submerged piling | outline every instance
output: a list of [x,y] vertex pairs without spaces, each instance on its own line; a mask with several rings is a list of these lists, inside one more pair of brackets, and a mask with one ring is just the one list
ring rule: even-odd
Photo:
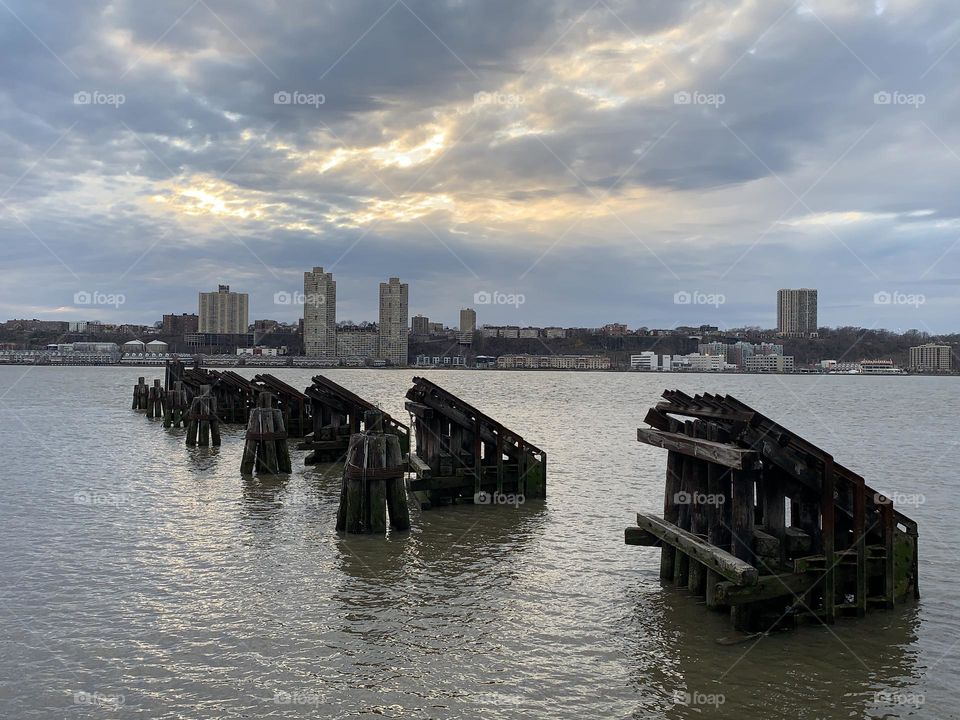
[[364,415],[365,432],[351,436],[342,478],[341,497],[337,520],[337,530],[352,533],[386,533],[388,513],[390,526],[398,531],[410,529],[410,518],[404,481],[405,466],[399,440],[396,434],[383,432],[383,414],[378,411],[367,411]]
[[273,407],[273,395],[268,392],[261,392],[256,407],[250,411],[245,444],[241,465],[241,472],[245,474],[260,473],[272,474],[289,473],[292,469],[282,411]]
[[212,387],[204,384],[201,388],[201,394],[193,399],[189,412],[189,419],[185,444],[189,446],[221,446],[221,439],[219,429],[219,419],[217,415],[217,400],[211,393]]

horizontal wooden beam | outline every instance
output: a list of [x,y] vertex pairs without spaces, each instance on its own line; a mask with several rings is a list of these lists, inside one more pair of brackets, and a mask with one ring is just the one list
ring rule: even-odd
[[414,453],[410,453],[408,461],[411,471],[415,473],[420,479],[430,479],[432,472],[431,466]]
[[678,433],[671,433],[649,428],[638,428],[637,433],[638,441],[654,446],[718,464],[737,470],[749,469],[753,467],[757,459],[757,455],[754,451],[727,444],[692,437]]
[[759,578],[756,584],[748,587],[740,586],[730,582],[718,582],[715,591],[716,603],[723,605],[736,605],[789,596],[799,597],[808,591],[818,580],[822,579],[822,573],[809,572],[797,574],[791,573],[763,576]]
[[662,541],[657,537],[648,531],[635,526],[625,528],[625,544],[637,546],[658,547],[662,547]]
[[637,526],[688,555],[693,560],[699,562],[728,580],[738,585],[755,585],[759,576],[757,569],[726,551],[709,543],[697,536],[680,528],[673,524],[655,516],[637,513]]

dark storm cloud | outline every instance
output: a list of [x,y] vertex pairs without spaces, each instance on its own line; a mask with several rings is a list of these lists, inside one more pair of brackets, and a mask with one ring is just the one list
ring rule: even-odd
[[[960,134],[955,127],[960,30],[949,2],[659,2],[283,2],[87,2],[10,2],[0,26],[0,197],[0,251],[5,281],[0,303],[8,315],[64,306],[80,283],[127,292],[132,301],[117,314],[145,322],[168,310],[190,310],[197,290],[221,282],[248,286],[255,309],[269,314],[273,286],[295,286],[306,267],[337,264],[355,320],[375,313],[374,291],[359,290],[379,276],[398,275],[411,282],[411,309],[447,319],[480,288],[527,293],[518,323],[597,325],[613,318],[648,327],[693,322],[698,308],[676,308],[670,298],[679,289],[721,292],[735,299],[719,310],[727,324],[772,324],[772,293],[781,285],[821,286],[825,322],[873,324],[872,292],[893,284],[925,283],[946,299],[960,262],[960,209],[954,190],[960,169]],[[476,93],[520,93],[515,106],[476,107]],[[273,102],[282,91],[323,94],[316,107]],[[123,95],[123,104],[74,104],[78,91]],[[923,96],[922,105],[877,104],[877,92]],[[931,302],[927,323],[946,329],[954,318]],[[723,98],[714,104],[678,103],[676,92]],[[581,218],[597,224],[607,203],[611,212],[597,228],[573,227]],[[423,143],[426,158],[402,156]],[[235,208],[255,208],[259,214],[231,216]],[[437,132],[443,136],[439,152],[428,147]]]

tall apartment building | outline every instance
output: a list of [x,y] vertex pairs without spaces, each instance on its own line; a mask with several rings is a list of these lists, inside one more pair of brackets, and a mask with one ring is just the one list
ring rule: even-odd
[[339,327],[336,338],[337,358],[349,358],[372,359],[378,356],[379,348],[379,333],[376,327]]
[[198,332],[212,334],[228,334],[235,335],[247,333],[249,324],[248,315],[248,309],[249,297],[247,293],[231,292],[229,285],[220,285],[217,292],[199,293]]
[[791,337],[804,337],[816,333],[818,329],[817,307],[818,299],[818,291],[814,289],[803,288],[801,289],[779,289],[777,296],[777,326],[779,335]]
[[400,282],[399,278],[392,277],[388,282],[380,284],[379,322],[380,340],[380,358],[394,365],[404,366],[408,365],[408,284]]
[[336,283],[331,273],[324,272],[323,267],[314,267],[312,271],[304,272],[304,297],[303,338],[305,355],[314,357],[335,358],[337,353],[336,332]]
[[923,345],[910,348],[910,361],[909,365],[911,369],[923,371],[948,372],[952,370],[952,348],[948,345],[940,345],[933,343],[928,343]]
[[430,323],[429,318],[418,314],[412,318],[412,326],[411,331],[413,335],[423,338],[430,335]]
[[472,333],[476,330],[476,321],[477,317],[476,312],[473,308],[463,308],[460,310],[459,321],[459,330],[462,334],[467,332]]
[[185,313],[180,315],[172,314],[163,314],[162,323],[163,334],[167,336],[181,336],[190,333],[197,333],[199,330],[199,319],[198,315]]

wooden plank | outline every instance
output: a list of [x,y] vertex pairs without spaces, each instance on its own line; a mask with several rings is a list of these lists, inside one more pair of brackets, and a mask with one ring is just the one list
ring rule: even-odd
[[408,461],[412,472],[416,473],[420,479],[427,479],[431,478],[432,470],[430,466],[416,454],[410,452]]
[[637,525],[664,542],[671,544],[681,552],[701,563],[728,580],[738,585],[751,585],[756,584],[758,577],[757,569],[740,560],[727,551],[713,546],[704,540],[668,522],[656,517],[637,513]]
[[659,547],[673,547],[664,543],[658,538],[650,532],[639,527],[631,527],[625,528],[625,544],[636,546]]
[[753,564],[755,560],[753,549],[755,510],[755,483],[759,473],[755,469],[735,471],[733,475],[731,506],[731,535],[732,553],[739,559],[749,564]]
[[757,454],[751,450],[741,448],[737,446],[691,437],[678,433],[671,433],[649,428],[638,428],[637,433],[638,441],[660,448],[677,452],[701,460],[712,462],[735,469],[741,469],[751,466],[755,460]]
[[715,597],[718,603],[731,606],[790,596],[800,598],[820,579],[821,575],[815,571],[799,574],[790,573],[770,575],[760,577],[755,585],[747,586],[739,586],[730,582],[718,582],[715,589]]

